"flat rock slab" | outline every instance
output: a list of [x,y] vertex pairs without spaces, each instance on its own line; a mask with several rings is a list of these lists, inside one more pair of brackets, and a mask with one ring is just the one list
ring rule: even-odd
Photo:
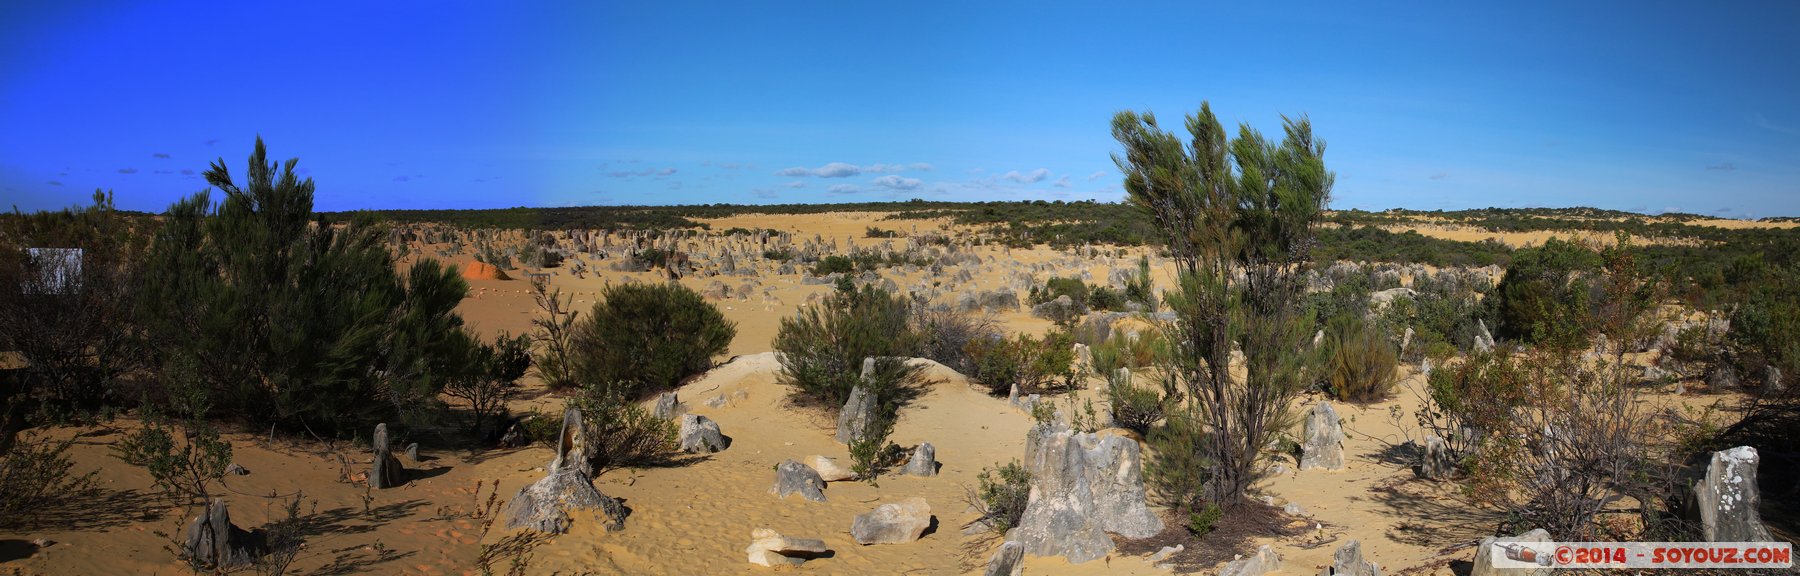
[[812,455],[806,459],[805,464],[816,472],[824,482],[835,482],[855,479],[857,475],[849,469],[844,467],[831,458],[821,455]]
[[768,567],[779,567],[796,566],[830,552],[823,540],[786,537],[768,528],[760,528],[753,531],[751,535],[753,540],[745,550],[750,563]]
[[851,528],[852,537],[860,544],[902,544],[917,541],[930,526],[932,521],[931,508],[924,498],[914,497],[901,502],[883,504],[871,511],[855,517]]

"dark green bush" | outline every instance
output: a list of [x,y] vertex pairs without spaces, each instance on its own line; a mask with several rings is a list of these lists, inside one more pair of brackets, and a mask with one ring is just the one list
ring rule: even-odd
[[1151,429],[1146,441],[1155,455],[1145,464],[1144,475],[1146,485],[1162,504],[1180,513],[1190,513],[1202,509],[1205,504],[1204,489],[1215,465],[1204,452],[1207,430],[1200,414],[1190,408],[1169,414],[1165,425]]
[[1217,504],[1208,503],[1200,511],[1189,513],[1189,522],[1187,528],[1196,537],[1204,536],[1212,530],[1215,525],[1223,516],[1223,511]]
[[1136,274],[1131,279],[1124,288],[1124,296],[1128,301],[1140,303],[1146,312],[1156,312],[1159,307],[1159,302],[1154,290],[1149,257],[1145,256],[1140,257]]
[[1000,338],[1001,334],[993,317],[945,308],[934,308],[916,301],[910,322],[919,339],[919,352],[921,356],[938,362],[962,374],[975,375],[976,361],[970,350],[979,342]]
[[818,276],[825,276],[833,273],[846,274],[855,273],[856,265],[850,258],[838,255],[831,255],[818,260],[813,269],[813,275]]
[[1141,434],[1147,434],[1153,425],[1162,420],[1166,413],[1165,394],[1157,390],[1139,385],[1127,379],[1120,379],[1116,373],[1108,377],[1107,401],[1111,411],[1114,425],[1135,431]]
[[1095,286],[1089,291],[1087,303],[1092,310],[1123,310],[1127,301],[1124,293],[1105,286]]
[[1090,288],[1079,278],[1072,278],[1053,277],[1046,281],[1042,287],[1033,287],[1028,294],[1028,301],[1032,306],[1055,300],[1060,296],[1069,296],[1079,312],[1085,312],[1089,307]]
[[1078,377],[1074,369],[1073,337],[1061,330],[1046,334],[1042,339],[1022,334],[1015,339],[993,338],[975,340],[968,349],[975,368],[971,377],[995,395],[1008,395],[1016,383],[1021,394],[1061,392],[1073,388]]
[[696,292],[680,284],[671,282],[652,284],[613,284],[604,289],[588,317],[577,321],[572,331],[571,350],[581,383],[616,383],[621,387],[618,392],[631,399],[676,387],[682,379],[710,368],[713,357],[725,352],[736,333],[735,323],[725,319],[721,312]]
[[847,447],[852,461],[852,471],[861,479],[868,482],[872,486],[878,486],[878,477],[894,466],[904,461],[907,455],[901,447],[889,441],[894,425],[894,417],[877,413],[875,418],[869,422],[862,435],[852,440]]
[[507,402],[518,390],[517,380],[525,375],[531,365],[530,337],[523,335],[512,337],[502,331],[491,345],[472,341],[465,366],[450,378],[444,389],[446,395],[466,401],[471,413],[470,431],[478,436],[486,436],[489,417],[504,414]]
[[1590,277],[1601,268],[1599,254],[1578,244],[1551,238],[1541,247],[1517,252],[1494,293],[1486,301],[1491,307],[1497,336],[1564,350],[1572,350],[1585,346],[1594,330]]
[[1389,395],[1396,379],[1397,356],[1395,348],[1379,330],[1356,316],[1343,316],[1333,320],[1326,328],[1326,359],[1325,374],[1328,391],[1333,397],[1344,401],[1364,403],[1380,400]]
[[919,339],[909,325],[909,303],[905,298],[892,295],[874,286],[865,286],[859,290],[839,290],[818,304],[803,307],[794,315],[781,319],[774,345],[782,361],[781,383],[795,387],[801,398],[823,405],[832,410],[840,409],[854,388],[860,383],[863,359],[877,357],[873,382],[868,383],[883,405],[890,409],[903,399],[918,370],[897,358],[911,356],[919,349]]

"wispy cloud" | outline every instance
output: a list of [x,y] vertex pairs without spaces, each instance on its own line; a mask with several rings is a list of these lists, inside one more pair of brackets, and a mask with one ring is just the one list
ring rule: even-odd
[[413,178],[405,175],[401,175],[393,178],[393,181],[398,182],[408,182]]
[[1774,123],[1761,113],[1756,113],[1754,121],[1755,125],[1766,130],[1789,135],[1800,136],[1800,129],[1798,129]]
[[51,186],[57,186],[59,187],[65,185],[61,182],[56,180],[51,180],[46,183]]
[[1433,174],[1428,177],[1431,180],[1442,180],[1447,177],[1447,173],[1441,171]]
[[810,176],[824,178],[842,178],[855,176],[866,173],[882,173],[893,174],[909,171],[931,171],[935,169],[932,165],[925,163],[897,164],[877,163],[864,166],[841,162],[832,162],[816,168],[796,167],[785,168],[776,172],[777,176],[800,177]]
[[854,185],[846,184],[835,184],[828,188],[828,193],[837,195],[850,194],[861,192],[860,188]]
[[1096,171],[1086,177],[1086,181],[1093,181],[1099,179],[1105,175],[1105,171]]
[[1707,170],[1716,171],[1735,171],[1737,168],[1734,163],[1728,162],[1725,162],[1713,165],[1709,165],[1705,167]]
[[134,174],[138,173],[138,169],[129,167],[127,168],[121,168],[117,170],[117,173],[122,174]]
[[196,173],[191,169],[182,169],[178,171],[182,175],[193,175]]
[[1070,188],[1072,184],[1069,177],[1066,175],[1061,177],[1053,183],[1053,186],[1065,189]]
[[876,186],[899,191],[912,190],[918,188],[922,183],[921,179],[907,178],[896,175],[879,176],[870,182]]
[[778,192],[771,189],[759,188],[752,191],[757,198],[770,199],[779,198],[780,196]]
[[1010,171],[1003,175],[1003,178],[1023,184],[1030,184],[1040,182],[1046,179],[1049,174],[1049,170],[1045,168],[1040,168],[1027,173],[1021,173],[1017,171]]
[[216,138],[208,139],[202,143],[207,146],[211,146],[219,142],[220,140]]
[[153,157],[159,159],[167,159],[171,158],[171,155],[167,153],[158,152],[152,154]]
[[607,177],[621,178],[645,176],[667,176],[677,173],[677,168],[669,168],[634,170],[620,170],[604,172]]

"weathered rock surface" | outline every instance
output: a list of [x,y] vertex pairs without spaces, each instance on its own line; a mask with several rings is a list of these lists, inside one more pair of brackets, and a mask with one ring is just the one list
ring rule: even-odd
[[659,395],[653,411],[653,415],[658,418],[665,419],[673,419],[677,414],[677,410],[679,406],[679,401],[676,392],[670,391]]
[[587,452],[588,441],[581,412],[573,407],[565,410],[556,458],[550,463],[546,477],[522,488],[500,513],[508,529],[527,529],[553,534],[565,533],[572,523],[570,512],[576,510],[600,510],[609,520],[606,529],[612,531],[622,529],[625,516],[623,507],[618,501],[599,492],[592,483]]
[[860,544],[902,544],[912,542],[919,539],[932,522],[931,508],[924,498],[914,497],[901,502],[883,504],[871,511],[854,517],[851,529],[852,536]]
[[787,537],[767,528],[760,528],[753,531],[751,535],[753,540],[745,550],[750,563],[768,567],[778,567],[797,566],[810,559],[818,558],[830,551],[822,540]]
[[1760,497],[1757,482],[1759,455],[1755,447],[1742,446],[1713,453],[1705,476],[1693,486],[1694,498],[1690,506],[1700,522],[1704,540],[1711,542],[1747,542],[1772,540],[1771,535],[1760,519]]
[[1449,478],[1455,471],[1455,461],[1449,450],[1447,443],[1440,437],[1432,435],[1426,438],[1422,451],[1418,475],[1422,478],[1437,480]]
[[[1544,543],[1552,541],[1547,531],[1540,529],[1534,529],[1516,537],[1497,539],[1493,537],[1484,538],[1477,548],[1470,576],[1548,576],[1554,571],[1547,565],[1531,569],[1504,569],[1495,567],[1492,558],[1493,547],[1514,544]],[[1535,551],[1543,553],[1546,560],[1551,551],[1546,549]]]
[[250,473],[248,469],[237,463],[231,463],[224,469],[224,474],[229,475],[247,475]]
[[399,460],[392,455],[390,450],[388,435],[385,423],[380,423],[376,427],[372,442],[374,451],[373,466],[369,479],[374,488],[381,489],[391,488],[403,485],[406,481],[406,470]]
[[[875,419],[878,399],[865,385],[861,384],[854,387],[845,405],[840,413],[835,438],[839,443],[848,444],[861,438]],[[873,377],[875,366],[875,358],[864,358],[861,375],[862,382],[866,383]]]
[[1218,576],[1260,576],[1280,569],[1281,563],[1281,558],[1269,545],[1263,545],[1252,555],[1226,563],[1218,571]]
[[855,479],[857,475],[848,468],[841,465],[831,458],[820,455],[808,456],[805,462],[806,466],[814,470],[824,482],[835,482]]
[[728,446],[728,442],[722,434],[717,423],[704,416],[692,414],[681,415],[678,438],[680,447],[684,452],[693,453],[713,453],[725,450]]
[[1104,557],[1114,546],[1108,532],[1131,538],[1145,538],[1161,532],[1164,523],[1147,508],[1142,478],[1140,449],[1135,440],[1121,436],[1075,433],[1059,422],[1037,426],[1028,433],[1025,467],[1032,474],[1030,499],[1018,525],[1006,538],[1021,543],[1027,552],[1039,556],[1063,556],[1073,564]]
[[412,443],[409,443],[405,450],[405,453],[407,460],[416,463],[422,461],[419,452],[419,444],[415,442]]
[[808,500],[816,502],[825,502],[826,498],[823,493],[824,481],[816,471],[796,461],[786,460],[777,467],[776,482],[771,492],[782,498],[792,494],[799,494]]
[[1344,468],[1344,435],[1337,414],[1328,401],[1320,400],[1312,409],[1305,424],[1305,441],[1302,446],[1303,453],[1299,467],[1300,470],[1320,469],[1335,470]]
[[1007,541],[991,556],[984,572],[984,576],[1021,576],[1023,568],[1023,562],[1024,546],[1015,541]]
[[935,459],[935,448],[929,443],[921,443],[914,451],[908,462],[903,469],[901,473],[918,476],[934,476],[937,471],[937,463]]
[[1473,345],[1476,352],[1484,353],[1493,351],[1496,344],[1494,338],[1483,320],[1478,320],[1478,328]]
[[229,568],[248,565],[265,552],[263,539],[257,534],[243,530],[231,524],[227,504],[223,499],[213,499],[188,526],[182,552],[186,558],[203,567],[212,568]]
[[1363,558],[1359,540],[1351,540],[1341,547],[1335,552],[1333,565],[1326,570],[1322,576],[1380,576],[1381,572],[1376,564]]

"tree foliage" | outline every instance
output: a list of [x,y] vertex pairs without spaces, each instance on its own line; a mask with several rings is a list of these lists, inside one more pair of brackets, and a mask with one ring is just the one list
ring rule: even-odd
[[614,383],[623,387],[617,391],[630,399],[673,388],[684,378],[709,368],[714,357],[725,352],[736,333],[736,323],[726,320],[719,310],[694,291],[676,282],[649,284],[615,284],[607,287],[587,317],[574,323],[571,333],[570,348],[578,381],[585,383]]
[[[1245,124],[1232,139],[1206,103],[1186,120],[1190,143],[1161,128],[1154,115],[1122,111],[1113,120],[1113,135],[1125,150],[1113,158],[1122,172],[1129,201],[1148,213],[1165,240],[1178,274],[1178,289],[1164,297],[1177,318],[1173,332],[1180,343],[1174,370],[1208,431],[1200,435],[1198,459],[1210,467],[1207,474],[1189,479],[1204,486],[1203,499],[1227,508],[1238,505],[1256,475],[1259,454],[1310,370],[1307,359],[1291,354],[1311,336],[1312,321],[1298,306],[1305,287],[1300,277],[1314,242],[1313,228],[1326,206],[1335,176],[1323,164],[1324,143],[1314,137],[1308,119],[1284,118],[1284,138],[1277,144]],[[1243,350],[1245,375],[1237,378],[1229,366],[1233,348]],[[1191,499],[1178,504],[1195,510],[1201,502]]]

